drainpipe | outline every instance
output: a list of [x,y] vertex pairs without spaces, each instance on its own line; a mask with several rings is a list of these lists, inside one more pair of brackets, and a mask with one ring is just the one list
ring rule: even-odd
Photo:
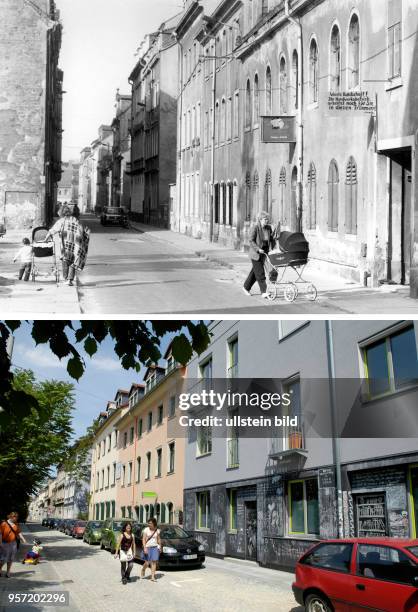
[[[216,122],[215,110],[216,100],[216,45],[213,58],[212,93],[211,97],[212,101],[212,115],[211,138],[211,195],[210,218],[210,225],[209,238],[210,242],[213,242],[214,236],[214,216],[215,194],[214,188],[215,170],[215,144]],[[210,37],[214,40],[215,40],[215,37]]]
[[177,34],[175,31],[173,35],[177,42],[179,51],[178,52],[179,57],[180,81],[179,108],[178,136],[179,174],[179,178],[176,190],[177,207],[178,215],[178,231],[181,232],[181,201],[182,191],[181,184],[182,186],[183,166],[182,144],[183,120],[183,85],[184,87],[183,78],[183,45],[179,39]]
[[304,169],[303,146],[303,119],[302,115],[303,99],[303,36],[302,25],[299,19],[295,19],[290,12],[289,0],[285,0],[285,14],[290,23],[294,24],[298,29],[298,81],[297,85],[298,93],[297,124],[297,152],[299,172],[298,173],[298,209],[297,211],[298,231],[302,231],[303,197],[303,175]]
[[340,538],[344,537],[343,530],[343,515],[342,492],[342,477],[341,468],[340,447],[337,428],[337,412],[336,389],[335,361],[334,356],[334,350],[332,320],[325,320],[326,332],[327,353],[328,367],[328,373],[330,396],[331,426],[332,430],[332,444],[334,464],[336,476],[338,536]]

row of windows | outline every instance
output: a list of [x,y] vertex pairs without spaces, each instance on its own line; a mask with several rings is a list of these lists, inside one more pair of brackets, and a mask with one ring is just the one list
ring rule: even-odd
[[[116,485],[118,465],[114,462],[111,467],[109,464],[106,468],[96,472],[95,490],[97,491],[112,486]],[[141,468],[142,462],[141,457],[137,457],[136,464],[136,468],[134,473],[134,464],[132,461],[125,465],[121,465],[120,472],[121,486],[131,486],[135,477],[137,483],[141,481]],[[170,442],[167,446],[167,474],[173,473],[175,469],[175,442]],[[161,477],[163,468],[163,450],[161,446],[156,451],[155,477]],[[152,461],[151,456],[151,452],[147,452],[145,456],[146,457],[145,474],[145,480],[151,479],[151,467]]]
[[157,519],[157,523],[165,523],[174,524],[174,507],[172,502],[166,503],[148,504],[131,507],[133,506],[121,506],[121,514],[122,518],[132,519],[138,521],[139,523],[143,523],[147,522],[149,518],[154,517]]
[[[143,417],[139,417],[137,424],[137,438],[141,438],[144,432],[144,419],[146,426],[146,432],[150,433],[154,425],[154,412],[150,409],[145,420]],[[123,437],[123,448],[127,448],[128,444],[134,444],[135,434],[135,427],[131,426],[129,430],[124,432]],[[176,396],[171,396],[169,401],[167,417],[172,419],[175,415],[176,407]],[[158,406],[156,413],[156,425],[158,426],[162,425],[164,417],[164,405],[162,404]]]

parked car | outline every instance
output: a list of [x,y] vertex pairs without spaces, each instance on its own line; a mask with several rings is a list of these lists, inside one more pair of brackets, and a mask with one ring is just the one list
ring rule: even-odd
[[103,522],[101,533],[100,548],[103,549],[108,549],[112,554],[115,552],[117,539],[121,531],[122,527],[125,522],[129,521],[129,519],[115,520],[117,519],[108,519]]
[[[160,554],[159,565],[166,568],[173,567],[201,566],[205,561],[205,551],[203,545],[181,527],[179,525],[167,524],[159,525],[162,550]],[[138,524],[134,526],[134,531],[136,546],[136,558],[141,559],[142,551],[142,534],[145,524]]]
[[73,527],[76,522],[76,520],[74,519],[69,519],[65,524],[63,533],[64,533],[67,535],[71,536]]
[[100,544],[101,538],[101,532],[103,524],[103,521],[88,521],[83,535],[83,541],[89,544]]
[[301,557],[296,566],[296,579],[292,586],[295,599],[308,612],[364,612],[368,610],[376,612],[397,612],[409,610],[418,610],[418,539],[408,540],[381,537],[383,538],[362,538],[331,540],[319,543],[313,547]]
[[83,538],[84,532],[86,527],[87,521],[79,520],[77,520],[74,524],[71,533],[72,537],[79,539]]
[[58,520],[57,518],[53,518],[49,519],[48,527],[51,529],[55,529],[57,528]]
[[42,521],[42,526],[46,527],[48,526],[49,518],[44,518]]
[[119,207],[105,207],[102,212],[100,219],[103,226],[111,224],[112,225],[119,225],[123,227],[128,227],[128,217],[126,212],[123,208]]

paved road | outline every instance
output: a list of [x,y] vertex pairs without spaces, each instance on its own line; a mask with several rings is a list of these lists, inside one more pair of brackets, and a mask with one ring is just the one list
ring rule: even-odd
[[[207,313],[232,313],[236,315],[252,313],[330,313],[330,306],[320,300],[315,304],[303,298],[291,306],[282,302],[271,304],[257,295],[250,298],[243,293],[234,271],[203,259],[191,251],[152,237],[152,232],[145,233],[113,227],[102,227],[97,219],[90,217],[85,220],[92,232],[88,264],[80,277],[79,294],[81,310],[85,314],[106,313],[146,314]],[[255,294],[259,288],[254,288]]]
[[[93,612],[135,612],[139,609],[157,612],[177,612],[185,610],[196,612],[252,612],[256,609],[266,612],[302,612],[295,602],[291,590],[292,574],[261,568],[254,564],[212,559],[208,559],[203,569],[180,571],[159,571],[157,583],[153,583],[148,579],[138,579],[140,565],[135,564],[132,575],[134,581],[124,586],[120,583],[119,562],[109,553],[54,531],[49,531],[39,526],[32,525],[30,538],[39,536],[44,545],[43,562],[37,566],[25,566],[17,563],[13,569],[14,576],[10,579],[0,578],[0,595],[4,588],[36,592],[40,590],[65,590],[70,592],[70,612],[84,611]],[[39,608],[50,611],[54,608]]]

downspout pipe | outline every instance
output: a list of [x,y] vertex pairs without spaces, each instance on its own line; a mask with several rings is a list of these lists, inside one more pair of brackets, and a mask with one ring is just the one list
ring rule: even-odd
[[328,373],[330,397],[330,410],[331,422],[333,455],[336,479],[337,509],[338,537],[344,538],[343,527],[342,479],[339,435],[337,428],[338,419],[337,414],[336,383],[335,358],[334,353],[333,328],[331,320],[325,320],[326,332],[327,355],[328,363]]
[[297,119],[297,146],[298,168],[298,206],[297,215],[298,231],[302,231],[303,197],[304,156],[303,143],[303,116],[302,112],[303,106],[303,33],[301,21],[293,17],[289,5],[289,0],[285,0],[284,6],[285,10],[285,15],[289,22],[295,25],[298,29],[298,80],[297,85],[298,95],[298,103],[296,121]]
[[180,41],[176,32],[173,35],[176,40],[178,47],[180,78],[179,106],[178,137],[178,141],[179,177],[176,192],[178,220],[178,231],[181,232],[181,206],[182,190],[183,164],[182,145],[183,123],[183,89],[184,85],[183,64],[183,52],[184,48],[182,42]]

